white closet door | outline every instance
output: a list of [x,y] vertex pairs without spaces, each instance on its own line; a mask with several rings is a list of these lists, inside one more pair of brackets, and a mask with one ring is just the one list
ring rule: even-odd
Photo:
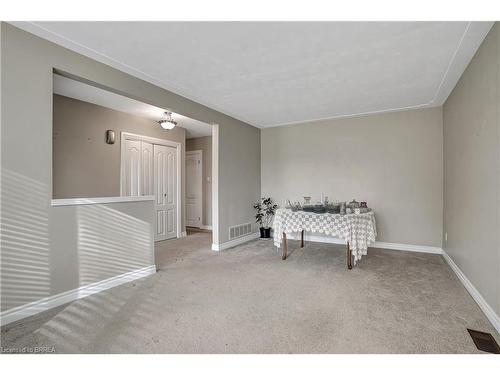
[[125,140],[124,145],[125,148],[124,153],[124,161],[122,164],[122,179],[121,196],[139,196],[141,192],[141,178],[140,174],[141,156],[141,142],[133,140]]
[[154,195],[154,167],[153,144],[151,143],[141,141],[141,195]]
[[199,227],[203,224],[201,218],[202,214],[202,151],[190,151],[186,152],[186,222],[187,226],[195,227]]
[[160,145],[154,145],[154,189],[155,201],[156,223],[155,240],[162,240],[176,237],[177,232],[176,213],[176,201],[177,193],[176,189],[177,183],[176,179],[177,173],[176,148]]

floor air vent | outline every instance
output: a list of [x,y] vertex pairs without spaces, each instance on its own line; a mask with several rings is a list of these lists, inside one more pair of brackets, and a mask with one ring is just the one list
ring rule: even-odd
[[252,229],[252,224],[250,223],[245,223],[247,224],[242,224],[234,226],[229,227],[229,240],[241,237],[251,233]]
[[500,354],[500,348],[493,336],[489,333],[467,329],[472,339],[476,346],[479,350],[487,352],[496,354]]

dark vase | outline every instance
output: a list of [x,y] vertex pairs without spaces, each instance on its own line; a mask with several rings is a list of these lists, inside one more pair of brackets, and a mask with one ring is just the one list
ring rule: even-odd
[[270,238],[270,234],[271,228],[265,228],[261,227],[260,230],[260,238]]

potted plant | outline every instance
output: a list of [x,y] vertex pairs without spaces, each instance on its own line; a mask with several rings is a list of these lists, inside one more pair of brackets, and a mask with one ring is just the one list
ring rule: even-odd
[[253,207],[256,211],[255,217],[256,221],[260,226],[260,238],[270,238],[270,227],[277,208],[279,207],[274,203],[273,199],[269,197],[270,198],[261,198],[261,202],[258,202],[253,205]]

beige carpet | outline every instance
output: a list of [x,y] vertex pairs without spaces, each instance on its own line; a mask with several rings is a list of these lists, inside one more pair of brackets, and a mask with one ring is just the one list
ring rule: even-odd
[[304,249],[298,249],[298,242],[290,241],[291,255],[286,261],[281,261],[271,241],[259,239],[219,253],[210,251],[210,233],[194,233],[186,238],[157,243],[157,274],[72,303],[2,328],[2,347],[54,346],[56,352],[119,353],[478,353],[465,328],[470,328],[495,333],[493,328],[441,257],[436,255],[374,249],[351,271],[346,270],[344,247],[335,245],[308,243]]

